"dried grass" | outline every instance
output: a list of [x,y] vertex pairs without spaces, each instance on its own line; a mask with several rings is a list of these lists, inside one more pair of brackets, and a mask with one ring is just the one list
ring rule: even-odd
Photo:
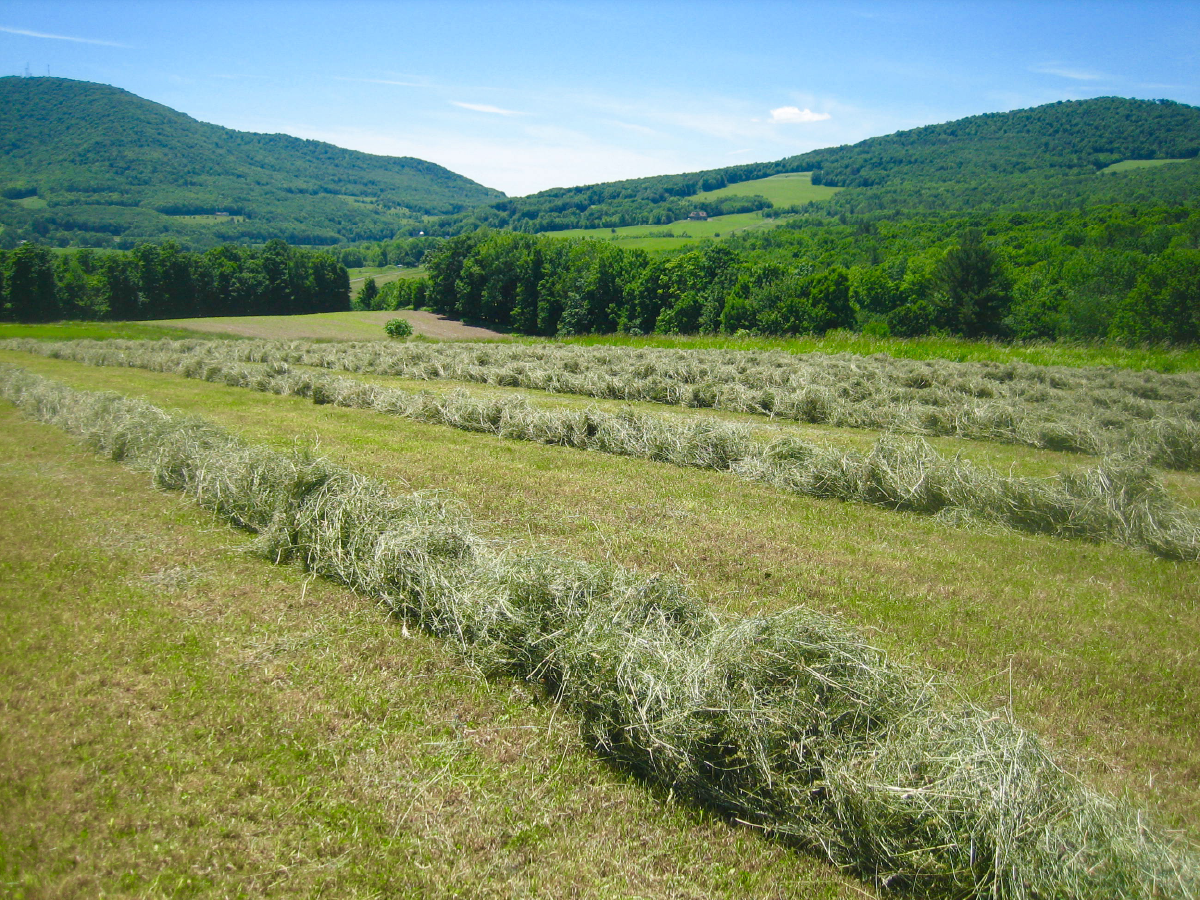
[[[524,440],[727,472],[798,494],[866,503],[955,521],[990,522],[1025,531],[1141,547],[1169,559],[1200,560],[1200,515],[1170,498],[1145,460],[1154,453],[1168,453],[1178,463],[1200,447],[1200,424],[1156,420],[1146,425],[1134,452],[1106,458],[1095,468],[1039,479],[1008,476],[958,458],[946,459],[921,439],[884,436],[868,454],[842,450],[785,437],[763,445],[747,427],[712,420],[644,415],[628,409],[612,413],[593,408],[582,410],[541,408],[520,397],[485,397],[458,390],[442,394],[391,389],[316,372],[295,372],[267,345],[256,344],[239,352],[253,361],[244,363],[192,357],[187,341],[120,350],[109,345],[60,345],[59,349],[88,364],[133,366],[263,391],[309,397],[315,403],[370,409],[423,422]],[[1046,425],[1037,440],[1052,444]]]
[[895,662],[838,623],[807,610],[721,622],[678,583],[612,566],[597,566],[480,541],[460,504],[439,495],[392,496],[380,485],[303,453],[280,454],[252,447],[199,420],[172,417],[143,402],[76,391],[11,368],[0,369],[0,392],[31,415],[84,437],[94,448],[139,469],[258,534],[257,549],[276,561],[292,558],[377,600],[451,641],[483,670],[535,681],[578,716],[584,737],[599,753],[663,788],[820,854],[886,889],[934,898],[1190,898],[1200,893],[1200,861],[1192,849],[1146,824],[1141,814],[1078,783],[1053,762],[1036,738],[1007,719],[963,703],[948,686]]

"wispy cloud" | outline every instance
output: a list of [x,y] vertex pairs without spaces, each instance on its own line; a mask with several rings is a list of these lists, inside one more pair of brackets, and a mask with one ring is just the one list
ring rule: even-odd
[[479,104],[456,101],[449,101],[456,106],[473,111],[504,116],[517,116],[528,115],[528,113],[506,109],[486,104]]
[[408,87],[430,87],[426,83],[385,79],[363,78],[352,77],[334,76],[334,80],[347,82],[364,83]]
[[0,32],[8,33],[22,36],[104,46],[125,49],[134,49],[128,45],[110,41],[46,33],[4,26],[0,26]]
[[1039,74],[1046,74],[1079,81],[1097,81],[1105,79],[1109,76],[1097,71],[1052,63],[1030,67],[1030,71]]
[[801,109],[794,106],[785,106],[771,110],[770,123],[810,123],[828,120],[832,117],[829,113],[815,113],[808,108]]

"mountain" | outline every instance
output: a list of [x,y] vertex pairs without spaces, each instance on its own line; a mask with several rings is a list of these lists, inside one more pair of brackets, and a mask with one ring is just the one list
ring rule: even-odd
[[174,237],[186,244],[206,246],[227,241],[261,241],[276,237],[304,245],[390,238],[428,216],[458,213],[505,196],[435,164],[414,158],[377,156],[291,136],[241,132],[200,121],[112,86],[50,77],[2,77],[0,83],[0,217],[9,245],[17,233],[32,233],[54,241],[99,245]]
[[481,225],[529,232],[673,222],[695,194],[782,173],[813,172],[812,183],[846,188],[823,205],[831,211],[858,213],[989,208],[1057,209],[1092,203],[1132,202],[1183,205],[1196,202],[1200,165],[1167,166],[1095,176],[1103,169],[1122,160],[1195,159],[1200,151],[1200,109],[1180,103],[1110,97],[1057,103],[1011,112],[987,114],[901,132],[765,163],[545,191],[526,197],[493,201],[476,210],[443,218],[431,228],[438,233],[469,231]]

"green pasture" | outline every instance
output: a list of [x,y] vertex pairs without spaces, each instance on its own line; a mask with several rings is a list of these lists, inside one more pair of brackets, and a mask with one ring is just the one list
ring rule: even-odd
[[26,209],[43,209],[47,207],[47,201],[40,197],[36,196],[32,196],[14,201]]
[[1111,165],[1101,170],[1098,174],[1113,173],[1146,168],[1150,168],[1171,163],[1186,162],[1186,159],[1151,159],[1149,160],[1125,160]]
[[685,220],[665,225],[638,225],[615,228],[575,229],[545,233],[550,236],[567,238],[580,237],[618,241],[622,247],[652,250],[668,250],[691,245],[700,240],[726,237],[739,232],[775,227],[781,220],[766,218],[759,212],[714,217],[704,221]]
[[373,277],[379,287],[397,280],[425,277],[425,270],[421,267],[404,267],[392,265],[385,266],[348,268],[352,292],[357,292],[368,277]]
[[810,171],[801,173],[787,173],[730,185],[722,188],[697,194],[695,199],[699,201],[715,200],[733,196],[748,196],[759,195],[764,197],[774,205],[784,207],[822,201],[828,199],[838,192],[840,188],[812,184]]

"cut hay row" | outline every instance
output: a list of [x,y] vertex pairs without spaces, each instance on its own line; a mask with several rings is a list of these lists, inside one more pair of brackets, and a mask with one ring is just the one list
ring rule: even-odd
[[[1102,456],[1118,451],[1168,469],[1200,470],[1200,373],[1169,375],[1098,367],[1086,368],[896,359],[890,357],[743,351],[642,349],[551,344],[374,343],[180,342],[170,351],[227,361],[300,364],[338,370],[429,380],[446,379],[610,399],[718,409],[826,425],[898,432],[920,436],[951,436]],[[7,346],[55,355],[87,352],[88,345],[57,348],[8,342]]]
[[645,415],[628,409],[617,412],[537,407],[522,397],[480,397],[461,390],[443,394],[387,388],[316,372],[294,372],[284,363],[235,363],[160,348],[70,347],[72,359],[88,364],[135,367],[272,393],[308,397],[315,402],[370,410],[464,430],[491,433],[507,439],[537,442],[726,472],[797,494],[869,504],[957,521],[996,523],[1028,532],[1109,542],[1146,549],[1167,559],[1200,560],[1200,516],[1173,500],[1146,464],[1115,458],[1083,472],[1064,472],[1049,478],[1024,478],[1005,475],[958,458],[947,459],[922,440],[884,436],[869,453],[847,451],[783,436],[764,444],[746,427],[723,422]]
[[172,416],[144,402],[74,390],[9,366],[0,368],[0,393],[31,416],[82,437],[96,451],[150,473],[157,486],[177,490],[256,535],[257,550],[277,563],[292,559],[379,601],[448,640],[485,673],[521,677],[539,685],[578,716],[584,737],[597,752],[663,788],[820,854],[885,889],[937,898],[1196,898],[1200,891],[1200,860],[1191,849],[1148,825],[1143,815],[1084,786],[1057,766],[1034,736],[997,714],[966,705],[944,685],[889,659],[842,625],[806,609],[720,622],[682,587],[671,580],[481,541],[459,502],[436,495],[392,496],[382,485],[300,452],[284,454],[254,447],[202,420]]

